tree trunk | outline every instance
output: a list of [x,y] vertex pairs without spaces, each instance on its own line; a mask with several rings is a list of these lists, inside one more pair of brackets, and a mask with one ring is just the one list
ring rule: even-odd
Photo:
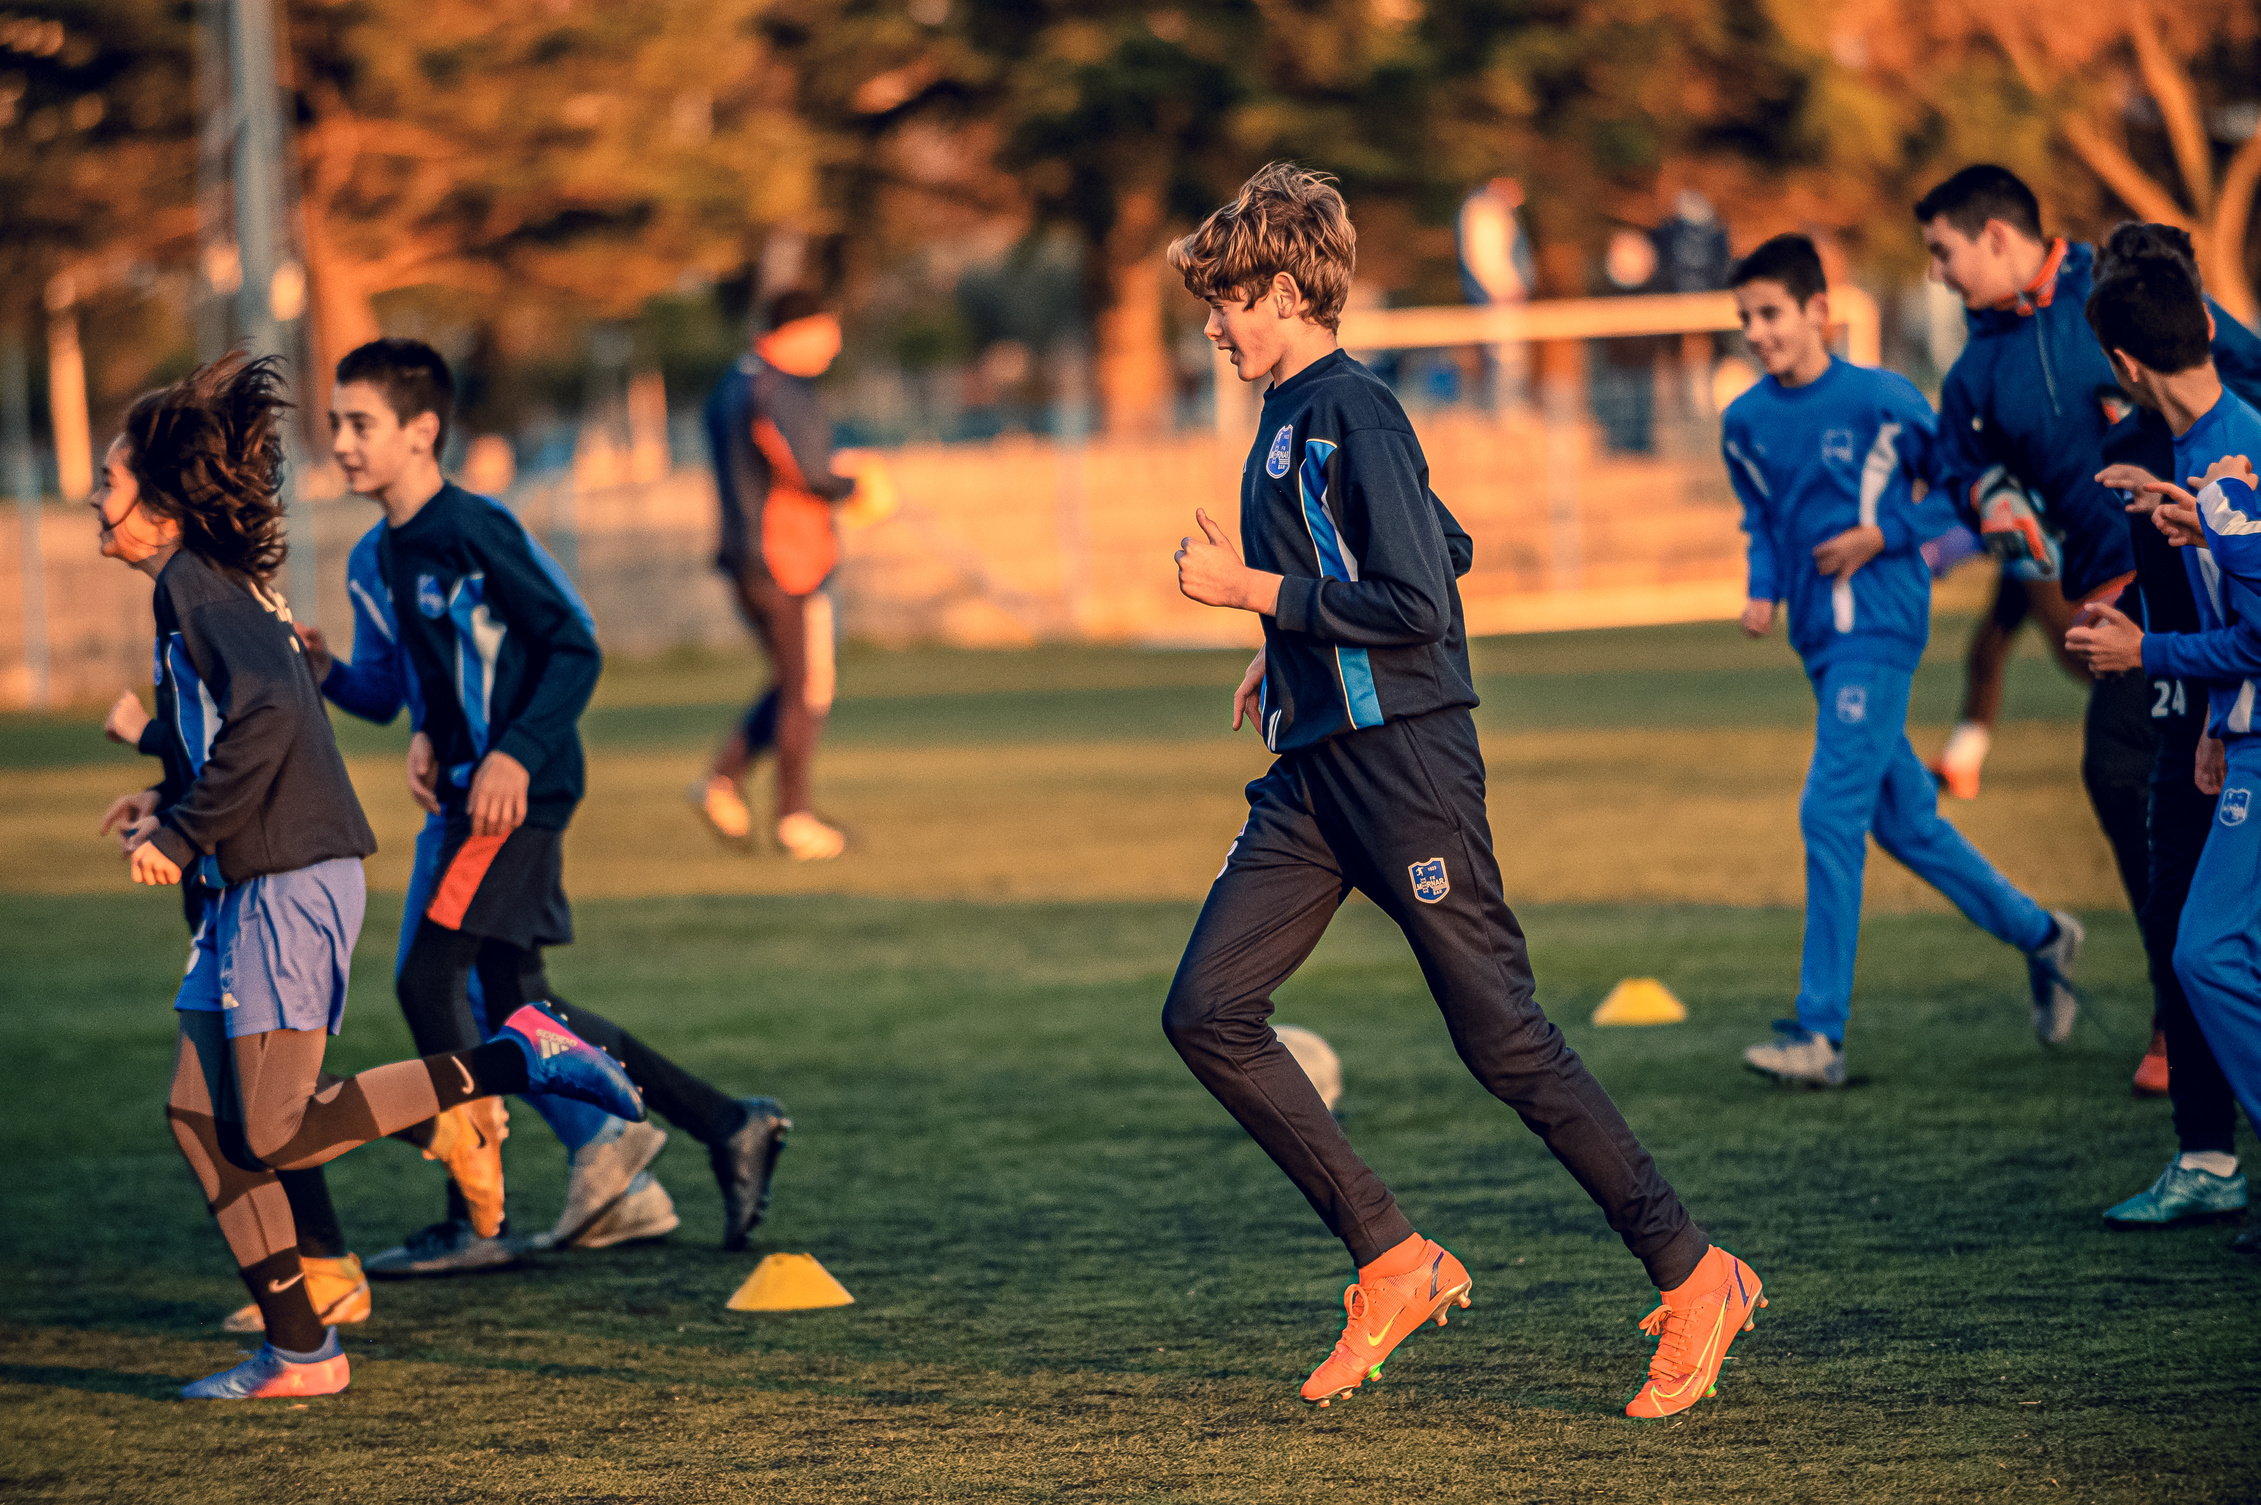
[[332,374],[338,361],[351,350],[381,336],[382,331],[359,267],[338,248],[326,225],[309,204],[305,215],[307,256],[312,287],[313,316],[309,341],[312,366],[303,385],[303,400],[312,414],[327,413]]
[[1106,432],[1120,436],[1159,434],[1169,429],[1171,416],[1172,376],[1163,337],[1160,267],[1155,254],[1163,221],[1162,194],[1156,185],[1127,189],[1118,202],[1115,221],[1101,249],[1108,305],[1098,314],[1095,377]]

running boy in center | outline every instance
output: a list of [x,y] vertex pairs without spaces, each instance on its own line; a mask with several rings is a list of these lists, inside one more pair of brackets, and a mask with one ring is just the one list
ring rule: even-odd
[[1404,929],[1470,1071],[1535,1129],[1597,1203],[1664,1297],[1643,1324],[1661,1343],[1627,1414],[1650,1419],[1683,1411],[1710,1392],[1729,1344],[1764,1302],[1751,1267],[1708,1242],[1602,1089],[1537,1005],[1522,931],[1506,903],[1491,841],[1457,579],[1471,564],[1472,544],[1431,492],[1419,442],[1390,390],[1337,345],[1336,328],[1351,281],[1356,239],[1340,194],[1320,176],[1274,163],[1168,252],[1171,265],[1211,309],[1206,331],[1246,381],[1272,379],[1243,479],[1240,521],[1248,562],[1205,512],[1176,554],[1181,591],[1194,601],[1259,613],[1266,641],[1235,695],[1234,726],[1251,715],[1277,761],[1247,792],[1251,811],[1214,882],[1167,998],[1164,1029],[1188,1066],[1298,1186],[1358,1265],[1340,1338],[1301,1390],[1320,1406],[1354,1392],[1418,1326],[1470,1301],[1471,1277],[1457,1257],[1419,1233],[1347,1141],[1309,1080],[1269,1026],[1273,992],[1308,955],[1352,888],[1363,891]]
[[1982,927],[2027,954],[2036,1032],[2045,1046],[2066,1039],[2078,1005],[2068,980],[2084,936],[2071,915],[2049,913],[2013,886],[1937,811],[1938,788],[1904,736],[1909,689],[1929,635],[1930,581],[1913,482],[1924,477],[1936,430],[1931,408],[1914,386],[1893,373],[1838,362],[1829,352],[1827,283],[1815,246],[1803,235],[1782,235],[1761,245],[1737,266],[1731,279],[1746,340],[1769,374],[1731,405],[1723,420],[1723,455],[1751,537],[1744,631],[1755,638],[1770,631],[1778,601],[1788,602],[1790,636],[1817,695],[1816,744],[1799,810],[1806,850],[1807,914],[1796,1019],[1777,1022],[1778,1039],[1745,1050],[1746,1064],[1787,1083],[1841,1087],[1868,835]]

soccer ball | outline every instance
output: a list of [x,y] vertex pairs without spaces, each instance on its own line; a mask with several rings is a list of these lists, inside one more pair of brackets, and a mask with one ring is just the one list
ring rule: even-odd
[[1335,1110],[1343,1091],[1342,1067],[1338,1055],[1322,1037],[1309,1029],[1292,1025],[1274,1025],[1275,1033],[1310,1079],[1330,1113]]

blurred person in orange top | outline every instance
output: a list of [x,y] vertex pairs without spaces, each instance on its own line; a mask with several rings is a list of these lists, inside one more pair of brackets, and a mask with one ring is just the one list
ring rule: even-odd
[[771,681],[725,740],[705,780],[690,789],[690,800],[719,835],[735,843],[750,839],[753,822],[742,788],[751,764],[767,749],[777,757],[776,840],[797,861],[828,860],[844,851],[845,836],[812,811],[811,765],[836,684],[832,600],[821,590],[840,558],[834,511],[844,504],[874,519],[893,509],[891,480],[877,455],[832,449],[831,425],[815,383],[842,348],[840,323],[814,292],[793,289],[778,296],[769,309],[768,330],[710,393],[705,410],[722,526],[716,566],[731,578],[742,611],[769,656]]

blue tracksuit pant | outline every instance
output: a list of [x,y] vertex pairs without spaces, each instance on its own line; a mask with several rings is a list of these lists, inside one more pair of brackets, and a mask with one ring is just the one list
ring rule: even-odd
[[2022,951],[2045,945],[2053,924],[2047,912],[2008,882],[1937,810],[1937,786],[1906,739],[1905,720],[1912,675],[1906,671],[1871,663],[1832,664],[1813,680],[1818,702],[1815,750],[1799,808],[1806,853],[1807,913],[1797,1014],[1799,1025],[1841,1043],[1849,1013],[1859,929],[1867,837],[1945,895],[1975,924]]
[[[418,834],[396,955],[396,974],[408,956],[412,940],[430,902],[432,889],[438,875],[446,830],[444,817],[432,814]],[[548,1094],[530,1093],[520,1097],[544,1118],[570,1154],[594,1139],[611,1117],[593,1105]],[[491,1038],[493,1027],[486,1018],[481,985],[475,970],[469,980],[469,998],[481,1039]]]
[[2229,738],[2227,773],[2214,824],[2205,841],[2182,916],[2173,965],[2214,1056],[2251,1122],[2261,1123],[2261,734]]

